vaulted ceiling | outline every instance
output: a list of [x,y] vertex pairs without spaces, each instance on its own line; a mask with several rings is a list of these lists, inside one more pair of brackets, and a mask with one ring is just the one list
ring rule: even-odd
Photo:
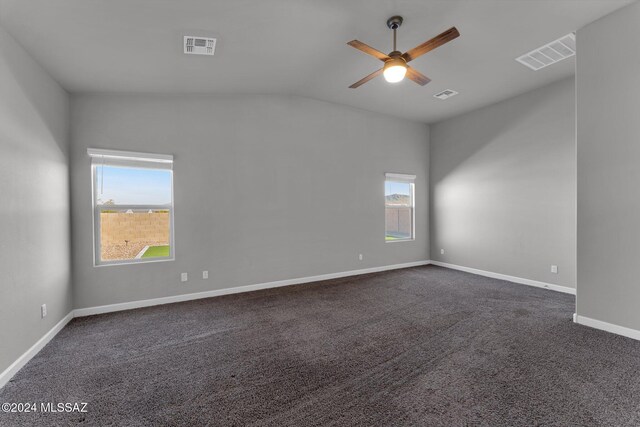
[[[530,70],[513,60],[518,56],[577,29],[633,1],[628,0],[114,0],[0,0],[0,24],[11,34],[70,92],[127,92],[228,94],[233,93],[286,94],[310,97],[425,122],[434,122],[544,85],[573,74],[575,63],[573,58],[537,71]],[[414,61],[412,65],[433,80],[423,88],[410,81],[392,84],[378,78],[357,89],[348,89],[349,85],[379,67],[380,62],[346,45],[351,39],[358,39],[384,52],[391,51],[391,33],[384,22],[395,13],[406,18],[398,34],[398,49],[405,51],[455,25],[462,36]],[[215,57],[186,56],[182,52],[182,35],[214,36],[218,41]],[[434,99],[433,94],[445,89],[454,89],[461,94],[445,101]]]

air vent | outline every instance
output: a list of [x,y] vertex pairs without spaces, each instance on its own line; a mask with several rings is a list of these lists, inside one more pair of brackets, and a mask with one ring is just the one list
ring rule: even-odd
[[574,56],[576,52],[576,47],[575,34],[571,33],[567,35],[517,58],[516,60],[531,69],[535,71],[539,70],[567,58]]
[[191,36],[184,36],[184,54],[206,55],[213,56],[215,51],[216,42],[216,38],[206,38]]
[[445,100],[449,98],[458,94],[459,93],[453,90],[448,89],[433,95],[436,99]]

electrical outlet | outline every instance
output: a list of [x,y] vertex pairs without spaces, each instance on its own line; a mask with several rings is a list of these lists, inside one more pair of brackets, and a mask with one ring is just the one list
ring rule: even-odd
[[45,318],[47,315],[47,308],[46,304],[42,304],[41,307],[41,318]]
[[551,273],[557,274],[558,272],[558,266],[556,265],[551,265]]
[[209,275],[208,270],[207,272],[206,270],[202,272],[202,278],[204,279],[208,279]]
[[188,280],[188,273],[181,273],[181,282],[187,282]]
[[362,261],[363,259],[363,254],[359,254],[359,260]]
[[441,249],[440,252],[443,256],[445,254],[445,250],[443,249]]

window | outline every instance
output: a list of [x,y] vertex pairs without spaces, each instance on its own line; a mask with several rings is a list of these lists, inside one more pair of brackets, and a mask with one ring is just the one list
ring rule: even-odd
[[105,150],[88,149],[91,159],[94,219],[94,255],[95,265],[104,265],[169,260],[174,259],[173,229],[173,156]]
[[413,240],[415,236],[414,223],[415,223],[414,206],[414,197],[415,175],[410,175],[390,173],[386,173],[385,190],[385,241],[390,242]]

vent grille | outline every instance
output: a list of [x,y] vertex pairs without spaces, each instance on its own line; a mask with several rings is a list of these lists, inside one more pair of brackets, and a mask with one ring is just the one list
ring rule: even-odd
[[191,36],[184,36],[184,53],[187,54],[206,55],[213,56],[215,51],[216,42],[216,38],[207,38]]
[[574,56],[576,53],[576,47],[575,34],[571,33],[563,37],[550,43],[545,45],[515,59],[522,64],[535,71],[539,70],[567,58]]
[[458,94],[459,93],[455,91],[450,89],[448,89],[433,95],[436,99],[445,100]]

